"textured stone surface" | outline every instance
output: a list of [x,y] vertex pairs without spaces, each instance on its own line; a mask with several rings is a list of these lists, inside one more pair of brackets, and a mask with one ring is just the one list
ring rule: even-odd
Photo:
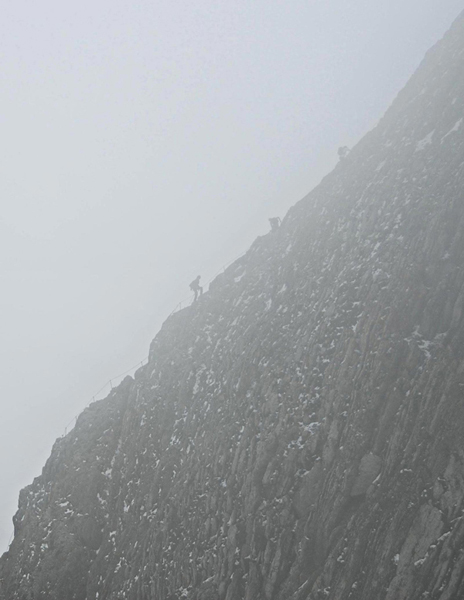
[[12,546],[0,561],[0,600],[175,600],[403,600],[464,598],[464,76],[464,17],[459,18],[444,40],[428,53],[422,65],[373,132],[369,133],[317,188],[290,211],[279,230],[257,239],[246,255],[227,269],[197,303],[169,317],[151,345],[149,364],[81,414],[73,431],[56,443],[41,476],[21,492]]

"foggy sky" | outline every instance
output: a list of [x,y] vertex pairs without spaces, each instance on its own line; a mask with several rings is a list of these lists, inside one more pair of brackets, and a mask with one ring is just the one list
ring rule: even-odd
[[18,0],[3,4],[0,26],[0,145],[2,173],[0,180],[1,353],[2,379],[0,434],[0,552],[6,549],[19,490],[39,474],[56,438],[108,380],[146,358],[150,341],[178,302],[189,297],[188,283],[201,273],[203,284],[246,249],[256,236],[268,232],[268,217],[283,216],[288,208],[303,196],[336,164],[338,146],[351,146],[374,125],[418,65],[427,49],[440,38],[463,7],[461,0],[296,0],[160,1],[82,0],[78,3]]

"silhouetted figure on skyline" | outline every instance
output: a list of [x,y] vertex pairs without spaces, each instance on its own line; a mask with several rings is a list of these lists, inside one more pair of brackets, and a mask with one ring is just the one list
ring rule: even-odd
[[339,159],[341,160],[347,157],[350,151],[350,149],[346,146],[342,146],[344,147],[339,147],[338,152]]
[[269,218],[269,220],[271,227],[271,231],[276,231],[280,226],[281,221],[280,217],[275,217],[273,218]]
[[191,282],[189,288],[193,291],[195,295],[194,298],[194,302],[199,298],[197,297],[203,293],[203,289],[200,285],[200,280],[201,276],[197,276],[197,278]]

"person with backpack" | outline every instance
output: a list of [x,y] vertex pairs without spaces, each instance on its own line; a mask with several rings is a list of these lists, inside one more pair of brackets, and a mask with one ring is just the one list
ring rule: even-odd
[[202,285],[201,287],[200,284],[200,280],[201,276],[197,276],[197,278],[193,280],[190,284],[190,288],[194,293],[194,302],[197,300],[199,295],[202,295],[203,291]]
[[269,220],[271,227],[271,231],[275,231],[280,227],[281,221],[280,217],[272,217],[274,218],[269,218]]

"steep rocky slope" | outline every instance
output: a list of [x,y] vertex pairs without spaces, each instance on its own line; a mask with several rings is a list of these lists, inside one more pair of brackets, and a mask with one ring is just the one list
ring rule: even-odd
[[246,255],[226,270],[198,302],[168,318],[152,344],[147,365],[81,414],[73,431],[57,441],[41,476],[21,492],[13,543],[1,561],[1,600],[177,600],[347,600],[464,599],[464,19],[461,15],[445,38],[433,49],[382,120],[313,192],[291,209],[279,230],[256,240]]

